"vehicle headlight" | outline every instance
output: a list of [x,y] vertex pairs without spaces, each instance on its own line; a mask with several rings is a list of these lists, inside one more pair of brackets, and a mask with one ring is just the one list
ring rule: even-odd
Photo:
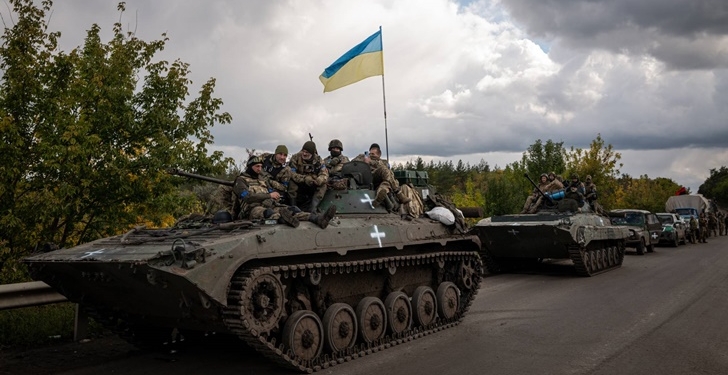
[[635,230],[631,229],[630,230],[630,238],[636,238],[637,236],[637,232]]

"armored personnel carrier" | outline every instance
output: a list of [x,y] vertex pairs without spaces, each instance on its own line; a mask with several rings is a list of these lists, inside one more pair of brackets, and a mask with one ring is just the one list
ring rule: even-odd
[[505,267],[519,263],[547,259],[571,259],[578,275],[591,276],[618,268],[623,262],[625,247],[625,242],[630,235],[629,228],[611,225],[609,218],[590,211],[587,203],[581,208],[573,199],[563,199],[563,192],[552,194],[543,193],[544,205],[534,214],[519,214],[495,216],[481,220],[472,228],[472,232],[478,234],[482,243],[481,257],[490,273],[502,272]]
[[34,278],[46,282],[68,298],[88,309],[93,316],[134,343],[142,345],[185,335],[192,338],[196,333],[211,332],[232,334],[282,366],[306,372],[312,372],[388,348],[458,324],[476,295],[481,277],[480,242],[477,235],[457,232],[439,222],[422,218],[407,220],[372,205],[374,194],[369,166],[354,161],[344,167],[349,189],[328,191],[319,208],[336,205],[338,214],[325,229],[304,221],[298,227],[242,220],[226,220],[224,214],[211,221],[178,223],[174,228],[154,229],[136,228],[125,234],[26,258],[26,262]]

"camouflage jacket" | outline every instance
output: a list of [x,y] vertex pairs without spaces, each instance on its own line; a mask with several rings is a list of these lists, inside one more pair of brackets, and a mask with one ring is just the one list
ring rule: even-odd
[[585,197],[588,201],[592,201],[597,199],[597,188],[595,184],[593,183],[589,183],[585,185],[585,193],[586,191]]
[[538,189],[534,188],[532,191],[532,194],[537,197],[541,197],[541,193],[539,193],[539,189],[541,192],[548,192],[547,188],[549,187],[550,183],[548,182],[544,183],[539,183],[538,188]]
[[288,190],[288,186],[292,173],[288,163],[282,164],[278,163],[275,159],[275,154],[266,153],[261,156],[263,160],[263,170],[268,178],[268,182],[270,186],[280,193],[286,192]]
[[554,179],[553,181],[548,182],[544,191],[545,192],[553,193],[554,192],[564,189],[564,185],[558,179]]
[[262,174],[255,178],[246,173],[244,173],[237,177],[234,183],[233,190],[237,196],[241,197],[241,210],[243,217],[248,217],[252,209],[259,206],[270,207],[274,207],[277,203],[270,197],[270,193],[274,190],[268,185],[268,179]]
[[324,163],[329,172],[330,176],[336,175],[340,174],[344,164],[350,161],[348,157],[341,155],[337,157],[333,157],[330,155],[324,159]]
[[[371,170],[373,171],[377,169],[378,168],[389,168],[388,164],[385,160],[381,159],[376,159],[369,157],[369,165]],[[351,160],[356,161],[361,161],[363,162],[367,156],[363,154],[359,154],[353,159]]]
[[290,179],[298,184],[303,184],[320,186],[324,184],[328,181],[329,174],[325,164],[319,155],[313,155],[311,159],[307,161],[303,160],[300,152],[292,155],[289,165],[292,173]]

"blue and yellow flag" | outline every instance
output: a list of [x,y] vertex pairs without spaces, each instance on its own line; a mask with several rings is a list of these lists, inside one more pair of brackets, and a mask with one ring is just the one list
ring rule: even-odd
[[354,83],[372,76],[383,75],[383,54],[381,34],[381,29],[337,59],[333,64],[326,68],[319,78],[324,86],[324,92],[329,92]]

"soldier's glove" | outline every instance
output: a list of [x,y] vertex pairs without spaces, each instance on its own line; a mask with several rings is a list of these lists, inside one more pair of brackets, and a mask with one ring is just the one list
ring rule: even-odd
[[306,176],[304,179],[305,184],[309,186],[314,186],[316,185],[316,181],[314,177],[312,176]]
[[340,161],[339,157],[335,157],[330,160],[329,165],[333,167],[334,166],[338,165],[340,162]]

